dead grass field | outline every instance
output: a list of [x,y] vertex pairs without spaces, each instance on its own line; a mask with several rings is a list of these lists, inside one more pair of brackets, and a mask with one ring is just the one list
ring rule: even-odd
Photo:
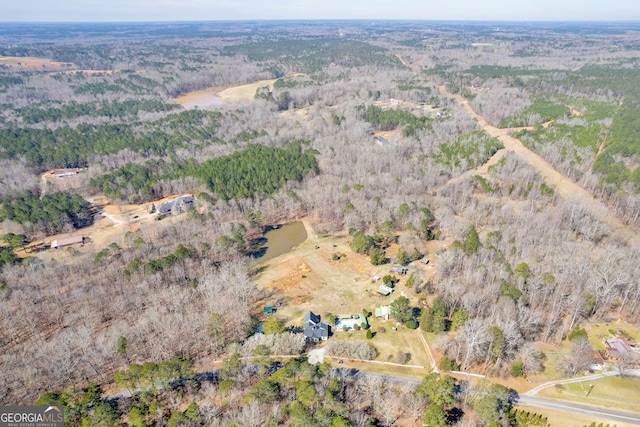
[[45,193],[60,191],[68,191],[74,189],[78,189],[82,187],[81,181],[82,175],[81,177],[82,171],[81,173],[60,178],[58,178],[53,174],[49,172],[44,172],[40,177],[41,186],[46,186]]
[[271,79],[269,80],[263,80],[248,84],[227,88],[218,93],[218,95],[222,101],[229,102],[244,102],[253,100],[257,89],[261,87],[269,86],[272,91],[273,89],[273,85],[277,79]]
[[225,103],[248,102],[253,100],[257,89],[261,87],[269,86],[270,90],[273,90],[273,85],[277,79],[271,79],[269,80],[263,80],[248,84],[226,88],[213,87],[202,90],[189,92],[173,99],[175,103],[179,104],[188,109],[198,107],[204,108],[214,106],[219,106]]

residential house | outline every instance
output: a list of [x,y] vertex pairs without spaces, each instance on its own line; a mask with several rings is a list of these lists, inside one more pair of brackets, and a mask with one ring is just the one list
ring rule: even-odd
[[320,315],[317,315],[310,311],[305,314],[304,319],[303,331],[306,339],[316,341],[329,339],[328,338],[331,332],[329,325],[322,322]]
[[612,339],[608,339],[605,343],[607,347],[606,352],[609,358],[623,361],[626,363],[640,363],[640,353],[636,352],[623,340],[619,338],[614,338]]
[[380,285],[380,286],[377,291],[377,293],[382,294],[380,295],[386,296],[390,295],[393,291],[393,288],[390,287],[385,285]]
[[161,215],[170,213],[174,214],[178,214],[186,212],[194,203],[194,198],[186,196],[182,196],[170,201],[166,202],[158,206],[157,210]]

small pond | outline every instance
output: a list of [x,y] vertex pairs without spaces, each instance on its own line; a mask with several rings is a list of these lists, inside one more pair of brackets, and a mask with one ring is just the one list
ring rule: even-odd
[[307,238],[307,232],[302,222],[293,222],[272,229],[265,233],[264,237],[266,241],[258,250],[254,256],[261,261],[266,261],[273,258],[290,251],[294,247],[304,242]]

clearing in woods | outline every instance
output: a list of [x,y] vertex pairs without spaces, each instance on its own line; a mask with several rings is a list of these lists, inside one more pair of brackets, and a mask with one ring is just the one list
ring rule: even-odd
[[51,69],[67,69],[76,67],[75,63],[61,62],[54,61],[46,58],[28,57],[16,57],[0,56],[0,65],[6,65],[14,67],[32,68]]
[[243,85],[231,87],[225,89],[217,88],[211,88],[189,92],[173,99],[175,103],[179,104],[188,109],[190,108],[201,107],[219,106],[226,102],[230,103],[241,102],[248,102],[253,100],[257,89],[261,87],[269,86],[270,90],[273,90],[273,85],[277,79],[271,79],[269,80],[263,80]]
[[[389,274],[389,264],[373,267],[368,256],[351,252],[348,236],[318,236],[307,219],[303,220],[308,236],[307,240],[288,252],[258,265],[255,279],[261,296],[254,307],[254,311],[262,311],[262,306],[277,306],[276,316],[292,326],[301,326],[305,312],[311,311],[322,316],[324,322],[328,314],[338,315],[343,314],[360,315],[364,309],[373,314],[376,307],[387,305],[404,293],[414,307],[419,305],[418,297],[413,289],[404,286],[412,272],[420,270],[425,281],[433,279],[438,261],[434,253],[443,249],[443,242],[433,241],[425,244],[424,253],[432,260],[427,266],[417,262],[409,268],[409,274],[401,277],[392,294],[386,297],[375,293],[383,281],[374,279],[375,276],[382,277]],[[405,363],[428,367],[419,375],[424,375],[432,364],[417,334],[422,333],[402,326],[394,332],[395,322],[377,319],[372,315],[367,319],[376,335],[371,342],[381,352],[377,360],[395,362],[400,351],[411,354],[411,358]],[[365,339],[365,331],[335,331],[333,339]],[[394,244],[386,249],[387,257],[393,258],[399,249],[398,245]],[[334,254],[339,254],[340,260],[332,260]]]

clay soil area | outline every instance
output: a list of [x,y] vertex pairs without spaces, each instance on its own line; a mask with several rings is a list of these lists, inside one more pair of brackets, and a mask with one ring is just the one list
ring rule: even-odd
[[33,69],[31,68],[50,69],[65,69],[74,68],[76,64],[70,63],[53,61],[45,58],[27,57],[8,57],[0,56],[0,65],[6,65],[14,67],[19,67]]
[[217,88],[209,88],[204,90],[190,92],[173,99],[173,101],[187,109],[197,108],[207,108],[207,107],[223,105],[222,100],[215,94],[220,90]]

